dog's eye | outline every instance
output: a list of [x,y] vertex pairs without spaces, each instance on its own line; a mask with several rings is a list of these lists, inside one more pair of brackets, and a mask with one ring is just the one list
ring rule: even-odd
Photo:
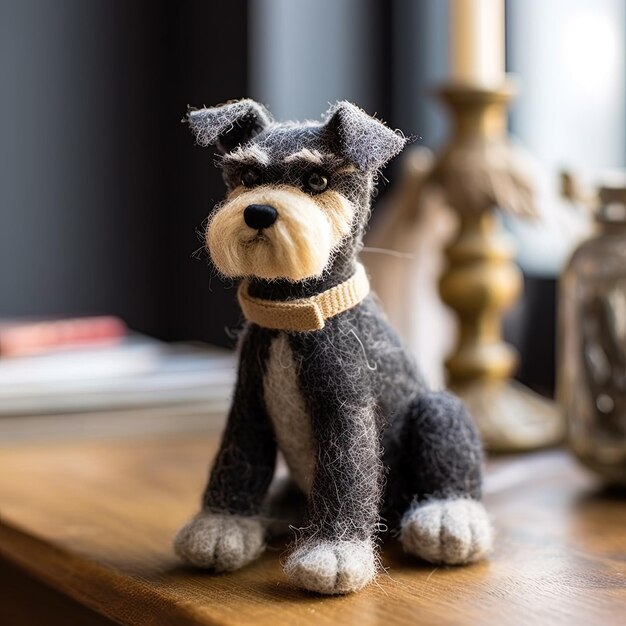
[[305,175],[304,180],[304,184],[305,188],[314,193],[320,193],[326,190],[328,186],[328,177],[323,173],[318,171],[314,171]]
[[259,184],[261,177],[259,173],[256,169],[252,168],[247,168],[242,172],[241,179],[241,183],[246,187],[252,187]]

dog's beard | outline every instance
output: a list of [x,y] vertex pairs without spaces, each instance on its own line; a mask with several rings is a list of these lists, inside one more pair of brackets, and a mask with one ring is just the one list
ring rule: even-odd
[[[336,249],[343,237],[349,233],[354,219],[354,206],[343,196],[331,190],[313,197],[293,187],[283,186],[263,186],[248,190],[239,188],[232,192],[225,202],[216,210],[207,227],[206,236],[207,247],[215,265],[222,274],[229,277],[256,277],[270,280],[279,279],[298,281],[320,276],[331,260]],[[258,232],[246,225],[243,218],[244,209],[251,204],[261,204],[273,206],[279,212],[276,222],[270,227]]]

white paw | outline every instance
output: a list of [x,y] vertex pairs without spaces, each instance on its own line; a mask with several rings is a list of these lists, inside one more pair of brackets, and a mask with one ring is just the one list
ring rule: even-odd
[[449,500],[433,500],[420,503],[407,511],[403,518],[400,539],[405,551],[432,563],[453,564],[466,564],[481,559],[492,547],[492,529],[488,516],[482,503],[471,499],[451,499]]
[[314,592],[326,594],[345,594],[359,590],[369,583],[376,575],[376,560],[373,546],[370,541],[321,541],[317,542],[307,542],[295,549],[288,559],[284,567],[285,574],[298,586]]
[[264,549],[264,528],[258,519],[251,517],[204,512],[200,512],[178,531],[173,543],[176,554],[191,565],[220,572],[237,570],[258,557]]

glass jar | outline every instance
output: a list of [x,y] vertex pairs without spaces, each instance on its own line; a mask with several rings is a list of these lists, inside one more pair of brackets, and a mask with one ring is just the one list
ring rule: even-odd
[[558,396],[567,418],[569,445],[576,456],[586,465],[612,482],[626,483],[626,186],[604,187],[600,190],[601,207],[596,214],[596,233],[577,248],[564,271],[560,284]]

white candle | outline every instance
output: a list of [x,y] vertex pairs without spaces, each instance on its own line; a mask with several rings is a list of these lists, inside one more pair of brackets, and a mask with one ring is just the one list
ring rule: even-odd
[[482,86],[500,85],[504,79],[505,65],[505,37],[504,0],[449,0],[450,71],[452,82]]

